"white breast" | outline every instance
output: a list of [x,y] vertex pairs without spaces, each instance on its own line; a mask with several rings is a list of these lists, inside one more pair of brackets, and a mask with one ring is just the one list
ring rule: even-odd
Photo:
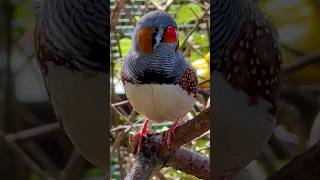
[[58,118],[63,122],[64,129],[74,145],[84,157],[94,164],[100,167],[104,170],[106,169],[106,162],[105,162],[107,146],[106,142],[107,138],[106,131],[107,133],[107,112],[106,107],[107,89],[106,84],[107,80],[105,75],[101,73],[98,74],[91,71],[79,72],[73,72],[67,69],[63,66],[55,66],[48,62],[49,68],[48,74],[45,78],[46,84],[50,92],[51,100]]
[[268,113],[267,110],[273,106],[262,99],[257,100],[257,105],[248,106],[249,98],[245,93],[233,89],[220,72],[214,72],[213,77],[213,87],[212,91],[213,93],[212,122],[214,133],[214,161],[215,165],[214,168],[216,171],[234,168],[234,166],[244,166],[259,155],[262,149],[267,142],[272,132],[275,123],[274,116]]
[[178,85],[158,84],[148,84],[138,85],[126,82],[124,86],[126,91],[127,96],[134,109],[138,112],[143,115],[149,120],[157,122],[168,121],[173,121],[185,114],[192,109],[195,103],[195,99],[192,94],[189,94]]

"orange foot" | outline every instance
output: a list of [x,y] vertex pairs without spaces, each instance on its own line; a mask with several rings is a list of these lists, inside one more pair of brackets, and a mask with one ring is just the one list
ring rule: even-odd
[[177,127],[178,127],[179,123],[183,116],[182,116],[178,118],[171,127],[167,130],[166,135],[167,146],[168,146],[172,143],[172,139],[174,135],[175,132],[174,132]]
[[139,154],[141,152],[142,146],[142,139],[143,137],[147,138],[147,136],[150,132],[150,130],[148,128],[148,122],[150,121],[146,120],[145,120],[140,132],[136,132],[133,137],[133,138],[137,139],[138,138],[137,150],[137,154]]

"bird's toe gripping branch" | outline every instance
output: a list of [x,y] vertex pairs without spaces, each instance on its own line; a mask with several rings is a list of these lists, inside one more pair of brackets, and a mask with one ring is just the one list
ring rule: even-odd
[[140,132],[136,132],[133,136],[134,139],[138,139],[138,143],[134,149],[134,151],[136,151],[138,155],[141,151],[142,147],[142,141],[143,137],[147,138],[147,136],[150,132],[150,129],[148,127],[149,120],[145,120]]
[[173,135],[174,137],[174,132],[177,127],[179,124],[179,123],[183,117],[184,116],[182,116],[178,118],[171,127],[167,130],[166,135],[167,144],[168,146],[172,143]]

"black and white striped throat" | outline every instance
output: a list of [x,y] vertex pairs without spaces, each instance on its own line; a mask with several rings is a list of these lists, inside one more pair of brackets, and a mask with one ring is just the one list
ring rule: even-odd
[[187,63],[184,59],[179,53],[175,52],[175,44],[161,43],[155,48],[155,53],[151,54],[142,54],[138,56],[134,57],[129,54],[124,61],[122,68],[123,72],[124,80],[130,82],[137,84],[177,84],[180,77],[187,67]]

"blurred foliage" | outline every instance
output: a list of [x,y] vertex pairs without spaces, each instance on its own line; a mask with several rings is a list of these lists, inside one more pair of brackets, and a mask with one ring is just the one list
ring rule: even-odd
[[[201,58],[196,60],[192,62],[193,68],[194,66],[197,70],[197,72],[198,78],[200,82],[205,80],[209,78],[210,78],[210,53],[207,53],[204,58]],[[210,82],[206,82],[206,83],[201,85],[201,87],[208,88],[210,87]]]
[[131,48],[131,43],[132,43],[131,39],[130,39],[126,37],[125,37],[120,40],[120,44],[121,54],[124,55],[128,53]]
[[[287,48],[282,48],[282,52],[285,64],[293,63],[302,54],[309,54],[319,52],[319,46],[320,38],[319,34],[320,30],[320,9],[319,2],[315,0],[264,0],[264,7],[268,10],[273,21],[279,32],[279,37],[281,42],[292,49],[297,51],[288,50]],[[311,65],[298,71],[288,74],[288,80],[303,83],[314,83],[319,81],[320,73],[320,65]]]
[[177,11],[176,19],[175,19],[177,24],[187,24],[197,20],[197,16],[195,15],[199,15],[202,14],[202,10],[204,10],[197,4],[193,3],[189,3],[182,6],[178,8],[172,8],[169,10]]

